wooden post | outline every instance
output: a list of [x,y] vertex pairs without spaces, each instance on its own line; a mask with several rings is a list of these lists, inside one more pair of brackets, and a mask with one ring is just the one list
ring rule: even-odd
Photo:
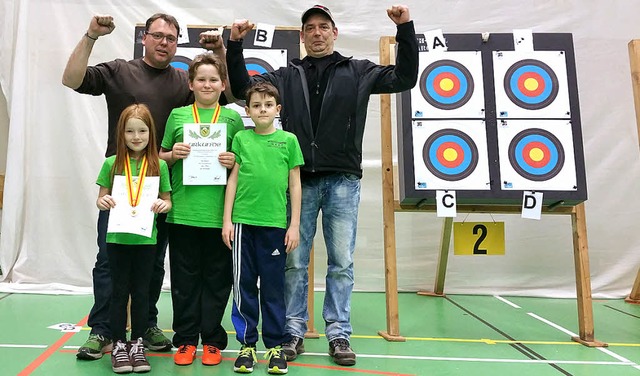
[[3,205],[3,195],[4,187],[5,175],[0,175],[0,209],[2,209]]
[[586,218],[584,203],[575,206],[575,211],[571,216],[572,222],[575,269],[578,310],[579,333],[579,337],[572,337],[573,340],[589,347],[599,347],[608,346],[607,344],[594,339],[594,327],[589,264],[587,235]]
[[[628,44],[632,83],[634,98],[634,102],[636,114],[636,122],[640,145],[640,39],[633,39]],[[627,303],[640,304],[640,268],[634,282],[630,295],[625,300]]]
[[[391,133],[391,98],[389,94],[384,94],[380,96],[381,106],[381,136],[382,172],[383,220],[384,254],[387,327],[386,331],[378,331],[378,334],[389,341],[405,341],[404,337],[400,336],[399,325],[398,297],[397,284],[397,269],[395,241],[395,224],[393,178],[392,138]],[[391,53],[390,46],[395,43],[395,37],[382,37],[379,44],[380,52],[380,65],[387,65],[391,63]]]
[[305,334],[305,338],[311,338],[315,339],[319,338],[319,333],[315,327],[314,320],[314,287],[315,283],[314,256],[314,246],[312,245],[309,262],[308,269],[308,312],[309,318],[307,323],[308,329]]
[[451,241],[453,226],[453,218],[447,217],[443,222],[443,224],[440,251],[436,274],[436,279],[433,292],[425,291],[418,291],[418,295],[444,297],[444,285],[449,252]]

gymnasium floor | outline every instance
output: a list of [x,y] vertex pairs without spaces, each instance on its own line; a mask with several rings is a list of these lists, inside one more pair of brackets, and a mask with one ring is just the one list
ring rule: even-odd
[[[327,340],[323,337],[305,340],[306,353],[289,364],[289,374],[298,375],[533,375],[640,375],[640,306],[630,305],[621,300],[594,301],[595,336],[597,340],[609,343],[608,348],[588,348],[569,340],[578,331],[576,302],[572,299],[562,299],[453,295],[442,298],[425,297],[410,293],[399,294],[400,334],[406,337],[406,343],[390,343],[375,334],[386,329],[385,302],[383,293],[354,293],[352,311],[354,332],[351,343],[358,355],[356,367],[340,367],[331,362],[327,354]],[[75,351],[87,339],[88,327],[77,333],[65,333],[47,327],[61,323],[83,324],[92,303],[92,296],[60,296],[0,293],[0,375],[112,375],[109,355],[97,361],[77,361]],[[225,327],[230,333],[229,348],[223,352],[223,363],[214,367],[205,367],[197,359],[192,366],[181,367],[173,364],[170,353],[149,353],[153,375],[233,375],[232,365],[239,347],[232,332],[233,328],[227,316]],[[171,309],[170,294],[163,293],[159,304],[161,328],[171,335]],[[316,317],[321,319],[322,292],[317,292],[316,297]],[[253,374],[266,375],[266,365],[263,360],[254,370]]]

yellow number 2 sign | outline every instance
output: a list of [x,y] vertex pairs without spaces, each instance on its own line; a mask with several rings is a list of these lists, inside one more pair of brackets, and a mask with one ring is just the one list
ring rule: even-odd
[[455,222],[453,227],[454,245],[454,255],[505,255],[505,249],[504,222]]

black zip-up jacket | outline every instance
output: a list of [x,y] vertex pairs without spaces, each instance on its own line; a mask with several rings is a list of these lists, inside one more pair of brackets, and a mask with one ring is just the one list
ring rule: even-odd
[[286,67],[282,67],[273,72],[250,77],[245,67],[241,41],[228,41],[226,57],[232,91],[235,97],[244,99],[246,90],[253,82],[265,80],[271,83],[279,90],[282,106],[281,119],[284,130],[294,133],[297,137],[304,156],[305,164],[302,168],[303,176],[316,173],[326,173],[337,172],[350,173],[362,178],[362,145],[369,98],[371,94],[395,93],[411,89],[417,81],[418,69],[418,49],[413,21],[397,25],[396,46],[396,65],[382,66],[367,60],[360,60],[338,55],[336,61],[329,66],[324,74],[329,76],[321,107],[317,130],[314,135],[309,108],[309,90],[301,60],[295,59]]

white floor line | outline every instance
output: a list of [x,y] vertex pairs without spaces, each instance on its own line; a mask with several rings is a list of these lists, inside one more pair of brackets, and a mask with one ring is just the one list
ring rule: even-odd
[[0,348],[34,348],[39,349],[46,348],[49,346],[47,345],[26,345],[8,344],[0,344]]
[[494,299],[495,298],[513,307],[513,308],[520,309],[521,307],[510,301],[497,295],[494,295]]
[[[445,357],[416,356],[398,355],[364,354],[358,352],[357,356],[360,358],[385,359],[419,360],[438,361],[449,361],[470,362],[493,363],[548,364],[594,365],[621,366],[634,366],[634,368],[639,368],[636,364],[621,357],[615,357],[622,361],[582,361],[560,360],[521,359],[489,358],[477,358]],[[306,352],[296,359],[299,362],[304,362],[303,358],[307,356],[322,357],[328,357],[328,353],[320,353]],[[223,353],[237,354],[239,350],[222,350]],[[77,349],[79,346],[64,346],[63,349]],[[258,355],[266,351],[257,351]]]
[[[624,357],[619,355],[608,349],[603,347],[596,347],[596,349],[620,361],[627,365],[630,365],[639,370],[640,370],[640,366],[637,364],[629,360]],[[578,335],[565,328],[539,316],[533,313],[528,313],[530,316],[535,318],[573,337],[578,337]]]

